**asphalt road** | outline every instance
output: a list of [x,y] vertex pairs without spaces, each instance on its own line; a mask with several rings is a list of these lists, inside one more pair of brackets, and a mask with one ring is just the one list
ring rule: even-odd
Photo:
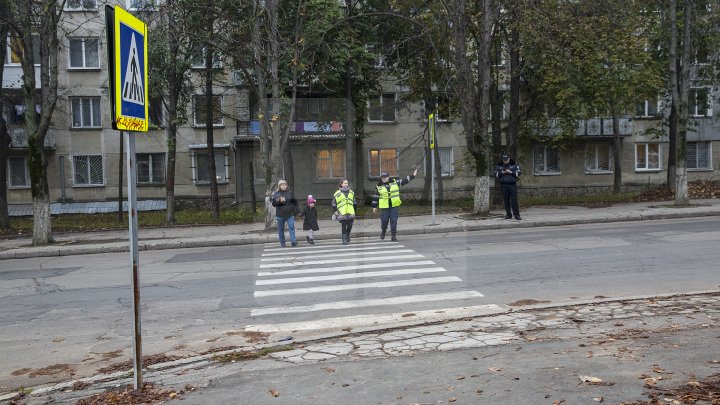
[[[271,331],[274,326],[292,331],[299,327],[357,327],[356,321],[369,318],[379,323],[424,314],[451,315],[466,307],[500,307],[527,299],[557,303],[593,298],[675,293],[719,289],[720,217],[490,231],[402,237],[400,244],[355,238],[350,246],[340,246],[338,241],[321,241],[318,245],[279,249],[275,244],[233,247],[141,252],[140,259],[144,354],[172,352],[183,354],[214,348],[248,343],[248,330]],[[39,369],[54,364],[68,364],[77,375],[86,375],[111,362],[129,358],[131,351],[131,298],[129,254],[123,253],[0,261],[0,392],[53,379],[66,379],[68,375],[38,376],[28,381],[27,374],[14,377],[11,373],[23,368]]]

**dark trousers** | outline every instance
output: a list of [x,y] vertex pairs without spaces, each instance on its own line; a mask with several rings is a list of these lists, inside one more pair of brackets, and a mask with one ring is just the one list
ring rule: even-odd
[[341,225],[341,233],[343,234],[347,234],[349,235],[353,226],[354,220],[355,219],[349,219],[347,220],[342,220],[340,221]]
[[392,207],[380,209],[381,227],[383,231],[387,230],[388,222],[390,223],[391,234],[395,234],[397,230],[398,211],[398,207]]
[[517,196],[517,188],[515,184],[501,184],[501,191],[503,198],[503,202],[507,217],[511,215],[511,208],[512,210],[512,215],[516,217],[520,216],[518,203]]

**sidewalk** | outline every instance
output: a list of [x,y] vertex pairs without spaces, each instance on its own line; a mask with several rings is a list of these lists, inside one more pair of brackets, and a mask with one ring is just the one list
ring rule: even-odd
[[[145,379],[165,391],[164,399],[172,398],[171,389],[186,404],[394,404],[548,404],[632,403],[648,399],[649,393],[658,395],[659,403],[693,404],[688,398],[707,399],[707,391],[719,396],[720,355],[717,350],[717,338],[720,328],[715,320],[720,312],[720,293],[693,293],[682,296],[628,299],[566,306],[537,306],[484,317],[361,334],[355,333],[319,341],[296,342],[293,346],[256,360],[221,362],[211,355],[148,367]],[[126,372],[98,376],[35,389],[27,399],[26,404],[69,403],[133,382]]]
[[[436,215],[434,226],[431,215],[409,216],[401,216],[398,223],[398,236],[401,240],[408,235],[525,227],[550,226],[577,224],[711,216],[720,216],[720,199],[691,200],[691,205],[686,207],[673,207],[671,202],[649,202],[618,204],[600,208],[590,208],[578,206],[541,206],[522,209],[522,221],[504,219],[504,212],[495,209],[487,219],[466,219],[463,214],[450,214]],[[182,226],[139,230],[139,250],[151,250],[255,244],[277,241],[277,233],[265,232],[261,223],[214,226]],[[56,245],[41,247],[32,247],[31,237],[0,239],[0,260],[5,259],[93,254],[98,253],[127,252],[129,243],[127,230],[114,230],[110,231],[55,234]],[[353,237],[371,237],[379,235],[379,219],[356,220],[353,230]],[[328,219],[319,219],[320,230],[314,233],[316,239],[339,239],[340,225]],[[305,233],[301,230],[303,221],[296,221],[298,242],[305,243]]]

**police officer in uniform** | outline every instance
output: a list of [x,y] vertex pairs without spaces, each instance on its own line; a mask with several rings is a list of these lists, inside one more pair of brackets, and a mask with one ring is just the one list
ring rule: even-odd
[[509,219],[513,217],[517,220],[521,220],[517,196],[517,188],[516,183],[521,171],[519,165],[515,162],[507,155],[502,155],[501,160],[496,167],[495,174],[500,184],[503,201],[506,214],[505,219]]
[[380,173],[380,181],[376,186],[377,190],[377,194],[373,196],[372,204],[374,213],[380,208],[381,226],[381,239],[385,238],[388,222],[390,223],[391,240],[397,242],[396,234],[397,230],[398,208],[401,204],[400,193],[400,187],[404,186],[414,179],[417,173],[417,168],[413,173],[401,179],[394,177],[391,178],[387,172]]

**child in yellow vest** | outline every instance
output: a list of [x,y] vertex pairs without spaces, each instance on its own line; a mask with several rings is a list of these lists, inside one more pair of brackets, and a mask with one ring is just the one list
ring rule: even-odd
[[336,219],[341,223],[342,242],[345,246],[350,243],[350,232],[351,232],[355,216],[357,203],[356,202],[354,193],[349,187],[349,180],[344,178],[339,182],[338,189],[333,196],[332,205],[335,212]]

